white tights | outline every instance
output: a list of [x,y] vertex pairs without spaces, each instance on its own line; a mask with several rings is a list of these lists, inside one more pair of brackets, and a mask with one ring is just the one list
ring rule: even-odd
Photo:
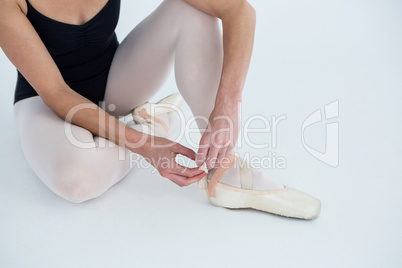
[[[165,81],[173,64],[178,88],[194,115],[208,117],[212,111],[220,79],[223,56],[222,39],[217,19],[194,8],[182,0],[165,0],[160,6],[131,31],[117,49],[109,74],[105,95],[105,110],[112,115],[119,116],[125,115],[132,109],[150,99],[160,88]],[[94,146],[90,148],[80,148],[70,143],[64,132],[66,123],[44,104],[40,97],[36,96],[19,101],[14,105],[14,116],[25,157],[36,174],[48,188],[60,196],[72,202],[79,203],[99,196],[124,177],[131,170],[129,161],[131,152],[116,145],[101,137],[94,136],[87,130],[75,125],[71,125],[72,132],[77,140]],[[267,182],[258,187],[264,190],[280,188],[283,186],[261,176],[257,180]],[[224,175],[221,180],[234,186],[238,185],[238,181]],[[119,160],[119,152],[123,149],[126,155],[125,160]],[[206,128],[206,123],[200,119],[198,126],[202,129]],[[140,131],[148,131],[135,124],[134,128]],[[96,146],[104,143],[108,146]]]

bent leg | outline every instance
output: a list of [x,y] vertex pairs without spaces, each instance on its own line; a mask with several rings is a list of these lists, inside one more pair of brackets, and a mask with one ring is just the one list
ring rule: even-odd
[[[130,170],[130,156],[131,152],[101,137],[94,137],[92,133],[85,129],[62,120],[49,108],[45,105],[40,97],[36,96],[19,101],[14,105],[14,116],[24,154],[32,169],[48,188],[60,196],[74,203],[82,202],[99,196],[124,177]],[[65,126],[70,129],[76,140],[66,135]],[[82,143],[87,148],[80,148],[77,143]]]
[[[218,19],[200,11],[182,0],[164,0],[159,7],[130,32],[117,49],[109,74],[105,97],[106,109],[112,103],[117,108],[113,111],[107,109],[108,112],[114,115],[125,115],[132,109],[150,99],[159,89],[165,81],[174,63],[176,81],[180,92],[196,116],[210,117],[219,83],[222,66],[223,54],[222,38],[219,27]],[[205,122],[201,122],[200,127],[205,127]]]
[[[123,40],[116,52],[110,71],[105,96],[106,109],[112,103],[116,109],[112,111],[107,109],[113,115],[126,115],[130,110],[148,100],[156,93],[164,82],[174,62],[176,82],[179,90],[193,112],[194,116],[201,117],[206,120],[196,120],[202,134],[206,126],[208,117],[213,109],[221,75],[223,60],[223,45],[218,19],[198,10],[182,0],[164,0],[160,6],[131,31],[127,37]],[[255,190],[267,190],[282,189],[282,185],[272,180],[265,174],[258,170],[253,170],[253,175]],[[239,168],[232,168],[222,177],[221,182],[235,186],[240,184],[240,173]]]

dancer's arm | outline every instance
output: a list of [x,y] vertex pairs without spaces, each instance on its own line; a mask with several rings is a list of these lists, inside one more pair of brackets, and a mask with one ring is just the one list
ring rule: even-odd
[[[30,22],[25,15],[15,0],[0,0],[0,46],[9,59],[33,87],[47,106],[51,109],[61,118],[86,129],[95,135],[103,137],[125,147],[135,153],[142,155],[154,165],[162,156],[171,159],[173,155],[179,153],[194,159],[195,152],[176,143],[172,146],[159,150],[152,148],[150,141],[151,136],[137,131],[129,127],[87,99],[71,89],[65,82],[57,66]],[[190,169],[185,170],[181,167],[173,166],[168,170],[155,166],[161,174],[181,186],[188,185],[199,179],[200,172]],[[156,138],[156,142],[166,144],[168,140]],[[69,116],[69,111],[83,107]]]
[[[218,160],[227,155],[234,146],[237,139],[239,130],[238,121],[238,105],[241,100],[243,87],[245,82],[250,62],[253,47],[256,19],[256,15],[254,10],[249,3],[245,0],[184,0],[200,10],[205,12],[222,20],[223,32],[224,55],[221,79],[215,102],[215,107],[210,118],[211,132],[205,132],[201,140],[197,158],[197,164],[201,165],[205,160],[209,169],[213,167],[215,163],[214,159],[218,157]],[[226,128],[230,128],[231,133],[218,131]],[[215,117],[223,117],[227,118],[222,120],[214,120]],[[220,133],[214,136],[213,132]]]

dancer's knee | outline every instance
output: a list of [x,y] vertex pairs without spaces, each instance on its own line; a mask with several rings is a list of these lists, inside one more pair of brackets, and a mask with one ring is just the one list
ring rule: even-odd
[[94,168],[89,165],[85,165],[85,161],[80,163],[70,163],[59,166],[52,173],[52,181],[51,186],[53,191],[64,199],[74,203],[81,203],[99,196],[106,191],[107,187],[105,183],[107,180],[105,172],[98,168]]
[[84,172],[79,171],[75,171],[68,175],[60,175],[55,184],[54,185],[54,190],[58,195],[71,202],[76,203],[81,203],[97,196],[99,185],[97,185],[97,181],[92,177],[88,177],[88,175]]
[[217,18],[199,10],[183,0],[165,0],[165,4],[170,8],[172,12],[176,13],[176,18],[178,18],[183,25],[194,27],[195,24],[204,28],[209,26],[213,26],[215,27],[218,22]]

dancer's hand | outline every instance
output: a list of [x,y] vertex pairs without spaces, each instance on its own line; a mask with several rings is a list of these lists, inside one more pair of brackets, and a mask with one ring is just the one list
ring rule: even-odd
[[178,164],[175,159],[176,155],[180,154],[189,158],[195,160],[196,153],[192,150],[180,144],[167,139],[153,136],[149,136],[148,140],[144,146],[142,146],[142,151],[141,155],[151,164],[157,169],[161,176],[169,179],[176,184],[181,187],[190,185],[202,179],[206,173],[196,168],[189,168]]
[[217,103],[209,118],[209,124],[200,141],[200,144],[196,159],[196,163],[199,167],[205,162],[208,169],[218,166],[222,159],[228,156],[237,141],[239,133],[239,127],[238,112],[239,114],[238,102],[231,102],[227,103]]

